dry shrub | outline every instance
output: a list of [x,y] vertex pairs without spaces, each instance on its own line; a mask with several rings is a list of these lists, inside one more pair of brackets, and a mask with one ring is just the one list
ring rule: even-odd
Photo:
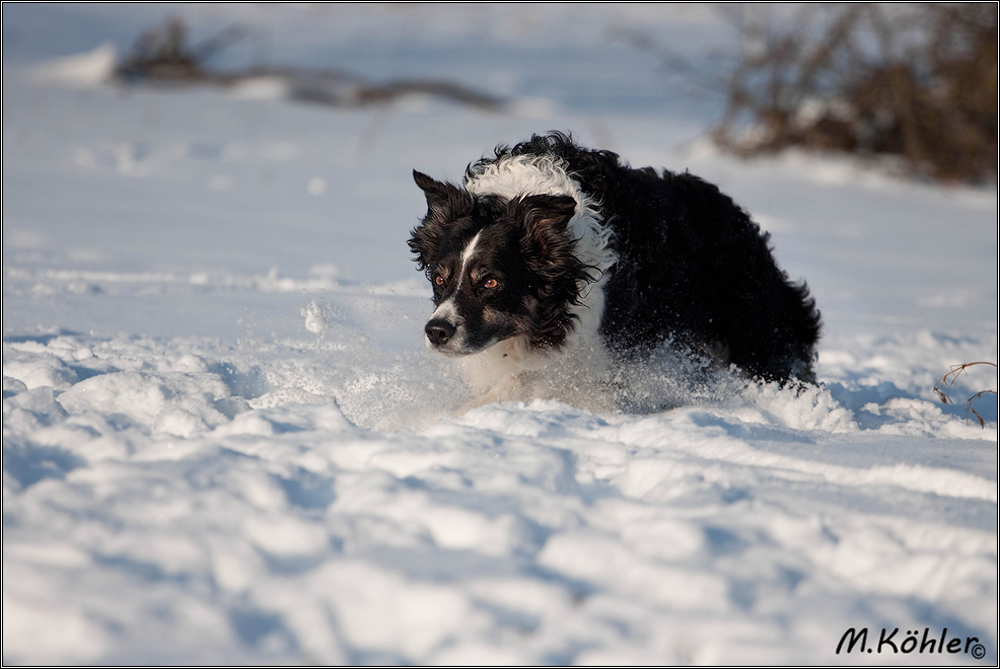
[[728,86],[728,109],[714,136],[722,146],[745,155],[771,152],[794,146],[871,155],[900,155],[911,171],[943,180],[983,181],[996,178],[997,146],[997,3],[882,5],[858,4],[807,5],[794,10],[757,5],[746,6],[734,16],[741,38],[741,54]]
[[453,82],[434,79],[414,78],[377,83],[340,69],[287,66],[257,66],[222,71],[211,66],[210,61],[214,55],[248,36],[249,30],[237,24],[199,43],[191,43],[187,24],[180,18],[172,17],[142,33],[129,52],[116,68],[115,78],[126,83],[165,86],[184,86],[198,84],[232,86],[260,77],[282,80],[288,85],[290,100],[336,107],[352,107],[389,104],[406,95],[427,95],[456,103],[498,112],[504,108],[504,100]]
[[188,29],[183,20],[170,16],[162,25],[151,28],[142,33],[117,69],[117,75],[131,81],[140,79],[165,83],[172,83],[194,80],[213,80],[216,76],[205,64],[213,55],[244,37],[247,31],[236,25],[198,44],[191,44],[188,37]]

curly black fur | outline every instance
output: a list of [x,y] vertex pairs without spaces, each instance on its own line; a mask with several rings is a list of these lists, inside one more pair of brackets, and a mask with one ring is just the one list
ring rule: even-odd
[[579,286],[592,280],[587,268],[573,253],[573,242],[567,234],[566,227],[574,212],[576,204],[572,198],[565,196],[532,195],[515,200],[509,214],[510,223],[523,225],[520,247],[528,271],[532,274],[531,299],[535,304],[533,317],[527,320],[525,328],[530,346],[537,348],[562,346],[575,324],[575,316],[570,311],[570,307],[579,303]]

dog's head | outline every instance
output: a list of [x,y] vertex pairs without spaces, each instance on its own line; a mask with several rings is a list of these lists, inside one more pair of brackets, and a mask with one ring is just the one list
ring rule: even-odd
[[578,302],[580,286],[590,279],[587,269],[573,253],[574,240],[567,234],[567,226],[576,211],[576,200],[564,195],[531,195],[508,199],[493,195],[473,196],[463,189],[414,171],[414,180],[426,195],[428,211],[422,223],[413,230],[409,243],[419,269],[424,270],[432,285],[435,310],[424,328],[427,346],[444,354],[456,356],[475,353],[509,337],[523,336],[532,347],[559,347],[575,323],[570,307]]

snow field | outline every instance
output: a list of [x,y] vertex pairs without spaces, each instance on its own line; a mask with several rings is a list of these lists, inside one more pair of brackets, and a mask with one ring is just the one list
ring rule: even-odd
[[[5,629],[7,656],[41,661],[158,660],[357,662],[717,662],[824,655],[847,627],[886,618],[920,627],[946,619],[948,628],[985,636],[994,610],[996,465],[991,453],[978,447],[983,431],[923,400],[911,400],[900,416],[897,397],[866,411],[896,418],[866,430],[824,389],[797,394],[766,387],[649,416],[598,416],[554,401],[486,406],[456,418],[404,415],[420,392],[417,378],[385,371],[377,359],[338,389],[316,360],[359,359],[357,350],[299,343],[228,350],[210,342],[62,335],[4,343],[5,610],[17,613]],[[397,393],[376,406],[353,399],[353,421],[339,408],[336,397],[375,392],[377,374],[391,376]],[[395,410],[418,427],[391,431],[358,427],[367,420],[385,421]],[[897,434],[937,434],[918,443]],[[50,626],[49,611],[66,625]],[[241,372],[248,358],[259,367]]]

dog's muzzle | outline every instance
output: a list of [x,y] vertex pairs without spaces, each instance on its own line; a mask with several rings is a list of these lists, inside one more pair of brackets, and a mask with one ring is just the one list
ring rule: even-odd
[[432,319],[425,325],[425,333],[429,342],[435,347],[445,346],[456,332],[456,327],[450,323],[442,319]]

